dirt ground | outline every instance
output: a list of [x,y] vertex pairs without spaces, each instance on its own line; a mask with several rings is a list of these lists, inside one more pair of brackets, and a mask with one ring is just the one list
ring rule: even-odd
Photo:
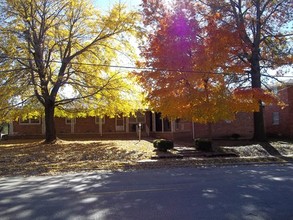
[[[224,164],[256,162],[292,162],[293,154],[293,143],[286,141],[275,141],[264,144],[241,141],[240,142],[222,141],[215,142],[215,146],[216,151],[211,154],[199,152],[189,143],[175,143],[175,148],[167,153],[162,153],[154,151],[152,140],[144,140],[140,141],[134,140],[59,140],[54,144],[45,144],[40,140],[10,140],[6,141],[0,141],[0,176],[31,175],[52,175],[64,172],[74,172],[100,170],[118,170],[148,168],[164,166],[190,166],[194,165],[198,166]],[[234,154],[238,157],[224,157],[229,154]]]

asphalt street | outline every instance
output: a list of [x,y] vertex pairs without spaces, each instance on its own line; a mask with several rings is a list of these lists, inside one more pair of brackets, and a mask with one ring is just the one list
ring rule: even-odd
[[87,219],[120,219],[153,219],[172,219],[176,220],[195,219],[255,219],[260,220],[267,219],[288,220],[293,219],[293,164],[279,165],[245,165],[220,167],[155,169],[121,172],[102,172],[69,174],[54,176],[24,177],[6,177],[0,178],[0,220],[30,219],[48,220]]

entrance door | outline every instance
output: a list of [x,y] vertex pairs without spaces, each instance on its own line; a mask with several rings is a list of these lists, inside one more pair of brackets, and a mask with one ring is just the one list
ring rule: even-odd
[[162,132],[162,124],[161,113],[155,113],[155,118],[156,128],[156,132]]

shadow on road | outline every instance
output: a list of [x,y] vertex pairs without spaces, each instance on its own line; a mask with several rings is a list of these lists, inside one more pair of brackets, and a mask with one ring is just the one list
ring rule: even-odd
[[0,178],[0,212],[1,220],[16,219],[40,219],[44,220],[71,219],[153,219],[276,219],[288,219],[293,214],[290,208],[293,202],[292,174],[293,168],[291,164],[281,166],[277,165],[265,166],[240,166],[205,168],[185,168],[144,170],[128,172],[109,172],[70,174],[60,176],[18,177]]

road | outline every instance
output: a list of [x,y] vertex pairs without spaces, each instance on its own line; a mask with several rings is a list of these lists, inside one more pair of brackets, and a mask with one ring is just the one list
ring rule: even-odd
[[182,220],[189,219],[256,219],[260,220],[267,219],[289,220],[293,218],[293,164],[285,165],[245,165],[220,167],[155,169],[123,172],[102,172],[69,174],[57,176],[22,177],[10,177],[0,178],[0,220],[30,219],[48,220],[67,219],[120,219],[153,219],[178,219]]

